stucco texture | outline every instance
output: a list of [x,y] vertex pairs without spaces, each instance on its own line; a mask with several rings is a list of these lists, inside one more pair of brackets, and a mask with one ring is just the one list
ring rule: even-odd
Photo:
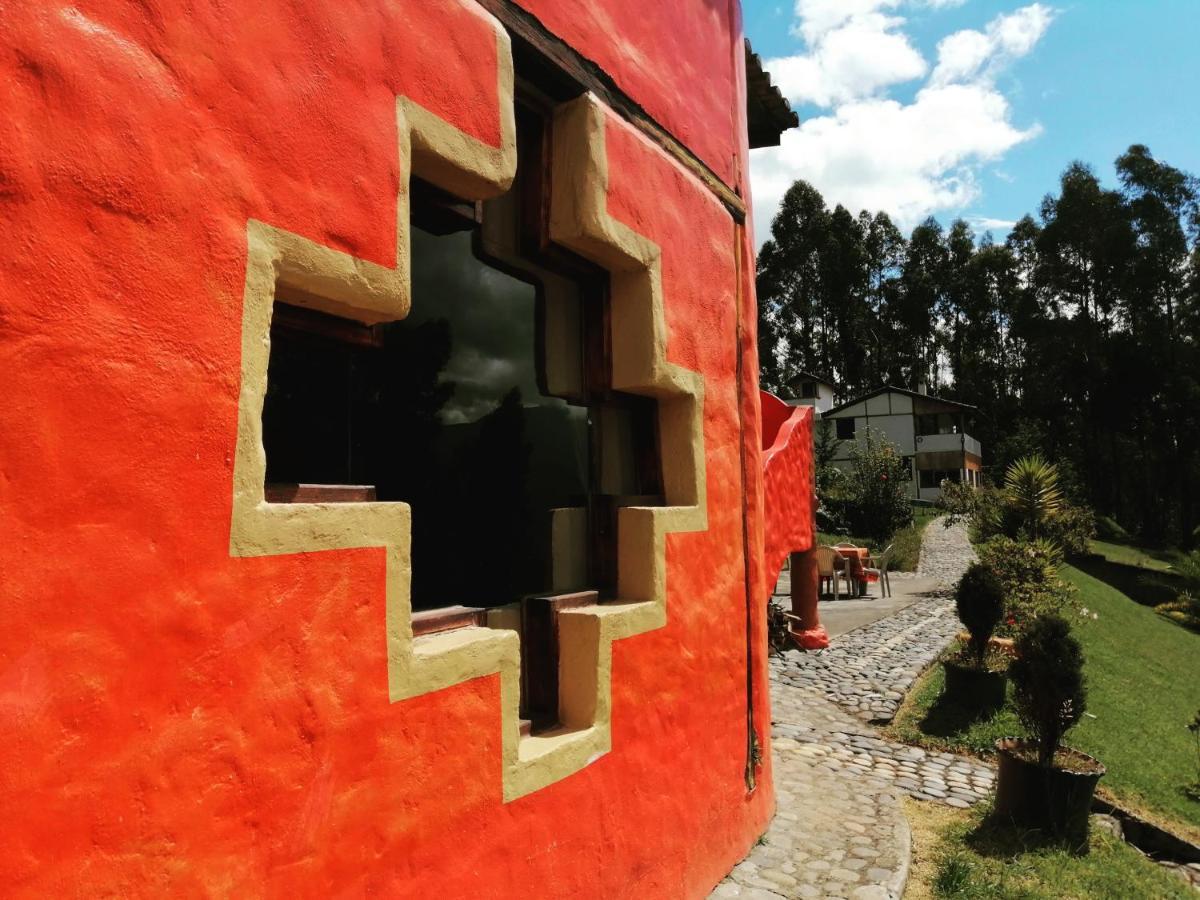
[[745,132],[738,132],[739,119],[744,116],[744,88],[738,84],[744,67],[740,0],[678,0],[646,3],[642,0],[568,0],[518,0],[519,4],[602,69],[627,93],[729,185],[737,187],[745,170],[741,166]]
[[763,462],[765,503],[764,524],[764,558],[765,574],[769,580],[761,589],[764,597],[768,597],[781,568],[790,553],[806,551],[813,548],[815,488],[813,466],[813,408],[804,406],[792,407],[767,392],[761,392]]
[[[106,0],[63,6],[26,1],[5,7],[0,68],[0,369],[6,376],[0,415],[0,732],[0,883],[13,895],[663,897],[703,895],[763,831],[772,806],[768,771],[753,794],[746,791],[747,545],[757,581],[758,472],[744,457],[759,442],[751,375],[738,382],[739,313],[743,371],[755,371],[748,239],[714,198],[655,147],[615,119],[606,126],[609,213],[659,246],[668,361],[702,375],[707,531],[667,535],[667,624],[612,645],[612,750],[573,775],[507,804],[502,793],[501,680],[493,674],[392,704],[389,698],[384,550],[375,548],[232,559],[230,547],[248,225],[255,220],[380,267],[397,267],[398,96],[491,147],[502,140],[495,22],[460,0],[127,4]],[[717,8],[698,1],[709,26],[671,34],[694,60],[741,40]],[[730,114],[702,84],[690,115],[734,148]],[[602,5],[633,33],[622,4],[555,3],[583,21]],[[648,78],[639,90],[664,108],[680,101],[680,82],[655,89]],[[563,35],[594,59],[608,52],[591,31]],[[754,702],[761,737],[770,726],[761,676]],[[753,612],[754,671],[761,672],[761,613]]]

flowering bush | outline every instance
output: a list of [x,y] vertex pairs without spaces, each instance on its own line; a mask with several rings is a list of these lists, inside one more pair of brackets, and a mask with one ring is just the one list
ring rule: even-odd
[[979,548],[980,561],[989,568],[1002,585],[1005,598],[1005,614],[997,632],[1003,637],[1016,637],[1041,616],[1060,614],[1073,605],[1073,589],[1058,577],[1057,567],[1059,560],[1057,548],[1047,540],[1024,541],[1002,536],[993,538]]
[[898,447],[887,440],[880,432],[870,429],[851,451],[851,469],[844,481],[846,515],[853,533],[867,536],[876,543],[883,544],[896,532],[912,523],[913,513],[908,499],[909,465],[900,454]]
[[1184,589],[1178,592],[1175,600],[1157,605],[1156,610],[1163,616],[1176,622],[1193,631],[1200,632],[1200,549],[1178,559],[1174,566],[1175,573],[1182,582]]
[[1092,511],[1084,506],[1063,505],[1056,514],[1047,519],[1042,525],[1042,533],[1046,539],[1053,541],[1067,557],[1080,556],[1090,552],[1090,540],[1096,533],[1095,517]]
[[1176,600],[1158,604],[1155,608],[1158,613],[1171,620],[1176,622],[1193,631],[1200,632],[1200,598],[1185,591],[1179,593]]

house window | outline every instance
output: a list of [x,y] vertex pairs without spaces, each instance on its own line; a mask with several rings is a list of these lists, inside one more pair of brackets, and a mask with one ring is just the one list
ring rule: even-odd
[[616,525],[619,506],[662,504],[656,402],[612,390],[606,274],[549,242],[543,197],[550,178],[543,152],[547,113],[531,104],[518,107],[518,173],[511,192],[495,200],[470,205],[414,181],[411,197],[412,310],[405,320],[371,326],[307,310],[303,295],[277,291],[263,423],[268,501],[404,501],[412,507],[411,594],[414,611],[454,606],[495,607],[529,597],[590,590],[609,598],[616,591]]
[[962,482],[963,478],[962,470],[932,470],[924,469],[919,471],[919,486],[923,489],[939,489],[943,481]]
[[922,436],[953,434],[959,434],[963,432],[963,418],[961,414],[941,413],[934,414],[921,414],[917,416],[917,426],[918,434]]
[[854,417],[836,418],[836,435],[839,440],[852,440],[855,436],[855,421]]
[[817,387],[816,383],[812,381],[803,381],[800,386],[800,395],[802,399],[812,399],[818,397]]

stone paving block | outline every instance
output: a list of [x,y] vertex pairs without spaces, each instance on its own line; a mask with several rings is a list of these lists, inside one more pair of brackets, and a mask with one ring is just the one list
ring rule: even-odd
[[904,880],[910,853],[909,832],[897,799],[898,792],[962,808],[988,795],[995,775],[981,762],[903,745],[882,739],[869,722],[891,719],[909,686],[959,630],[948,589],[974,558],[963,528],[944,529],[937,521],[926,530],[921,555],[921,573],[938,578],[947,590],[926,597],[888,618],[841,636],[828,650],[770,658],[772,737],[778,814],[764,838],[711,895],[718,898],[843,898],[847,900],[894,900],[893,892]]

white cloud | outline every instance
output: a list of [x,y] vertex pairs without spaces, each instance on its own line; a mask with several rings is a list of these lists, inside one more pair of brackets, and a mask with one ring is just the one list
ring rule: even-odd
[[935,85],[972,80],[991,80],[997,72],[1012,61],[1028,54],[1040,40],[1052,21],[1054,14],[1050,8],[1040,3],[1035,3],[1007,15],[998,16],[989,23],[984,31],[965,30],[949,35],[938,44],[938,61],[929,82]]
[[982,216],[969,216],[966,220],[971,227],[978,233],[989,231],[1009,232],[1016,225],[1015,221]]
[[927,63],[899,29],[904,23],[904,19],[884,14],[882,10],[896,5],[901,0],[798,0],[796,7],[797,21],[793,31],[805,40],[810,52],[769,60],[766,65],[774,81],[793,102],[829,106],[875,95],[881,88],[923,77],[927,71]]
[[795,7],[796,23],[792,30],[811,45],[815,43],[824,35],[843,26],[853,19],[875,14],[884,9],[894,8],[899,5],[900,0],[796,0]]
[[[757,240],[769,237],[769,224],[786,189],[800,177],[816,185],[831,206],[840,202],[856,214],[860,209],[885,210],[905,229],[930,214],[971,204],[979,197],[978,171],[1017,145],[1038,135],[1040,127],[1014,125],[1008,101],[995,84],[996,75],[1014,60],[1032,51],[1053,19],[1053,11],[1039,2],[995,18],[981,31],[958,31],[939,42],[937,65],[909,103],[886,96],[888,87],[926,75],[929,67],[904,34],[904,20],[892,14],[905,0],[797,0],[794,31],[805,39],[807,52],[766,64],[774,80],[794,104],[812,103],[828,111],[802,120],[801,127],[784,133],[781,146],[755,151],[751,156]],[[940,8],[959,5],[964,0],[906,0],[911,5]]]

